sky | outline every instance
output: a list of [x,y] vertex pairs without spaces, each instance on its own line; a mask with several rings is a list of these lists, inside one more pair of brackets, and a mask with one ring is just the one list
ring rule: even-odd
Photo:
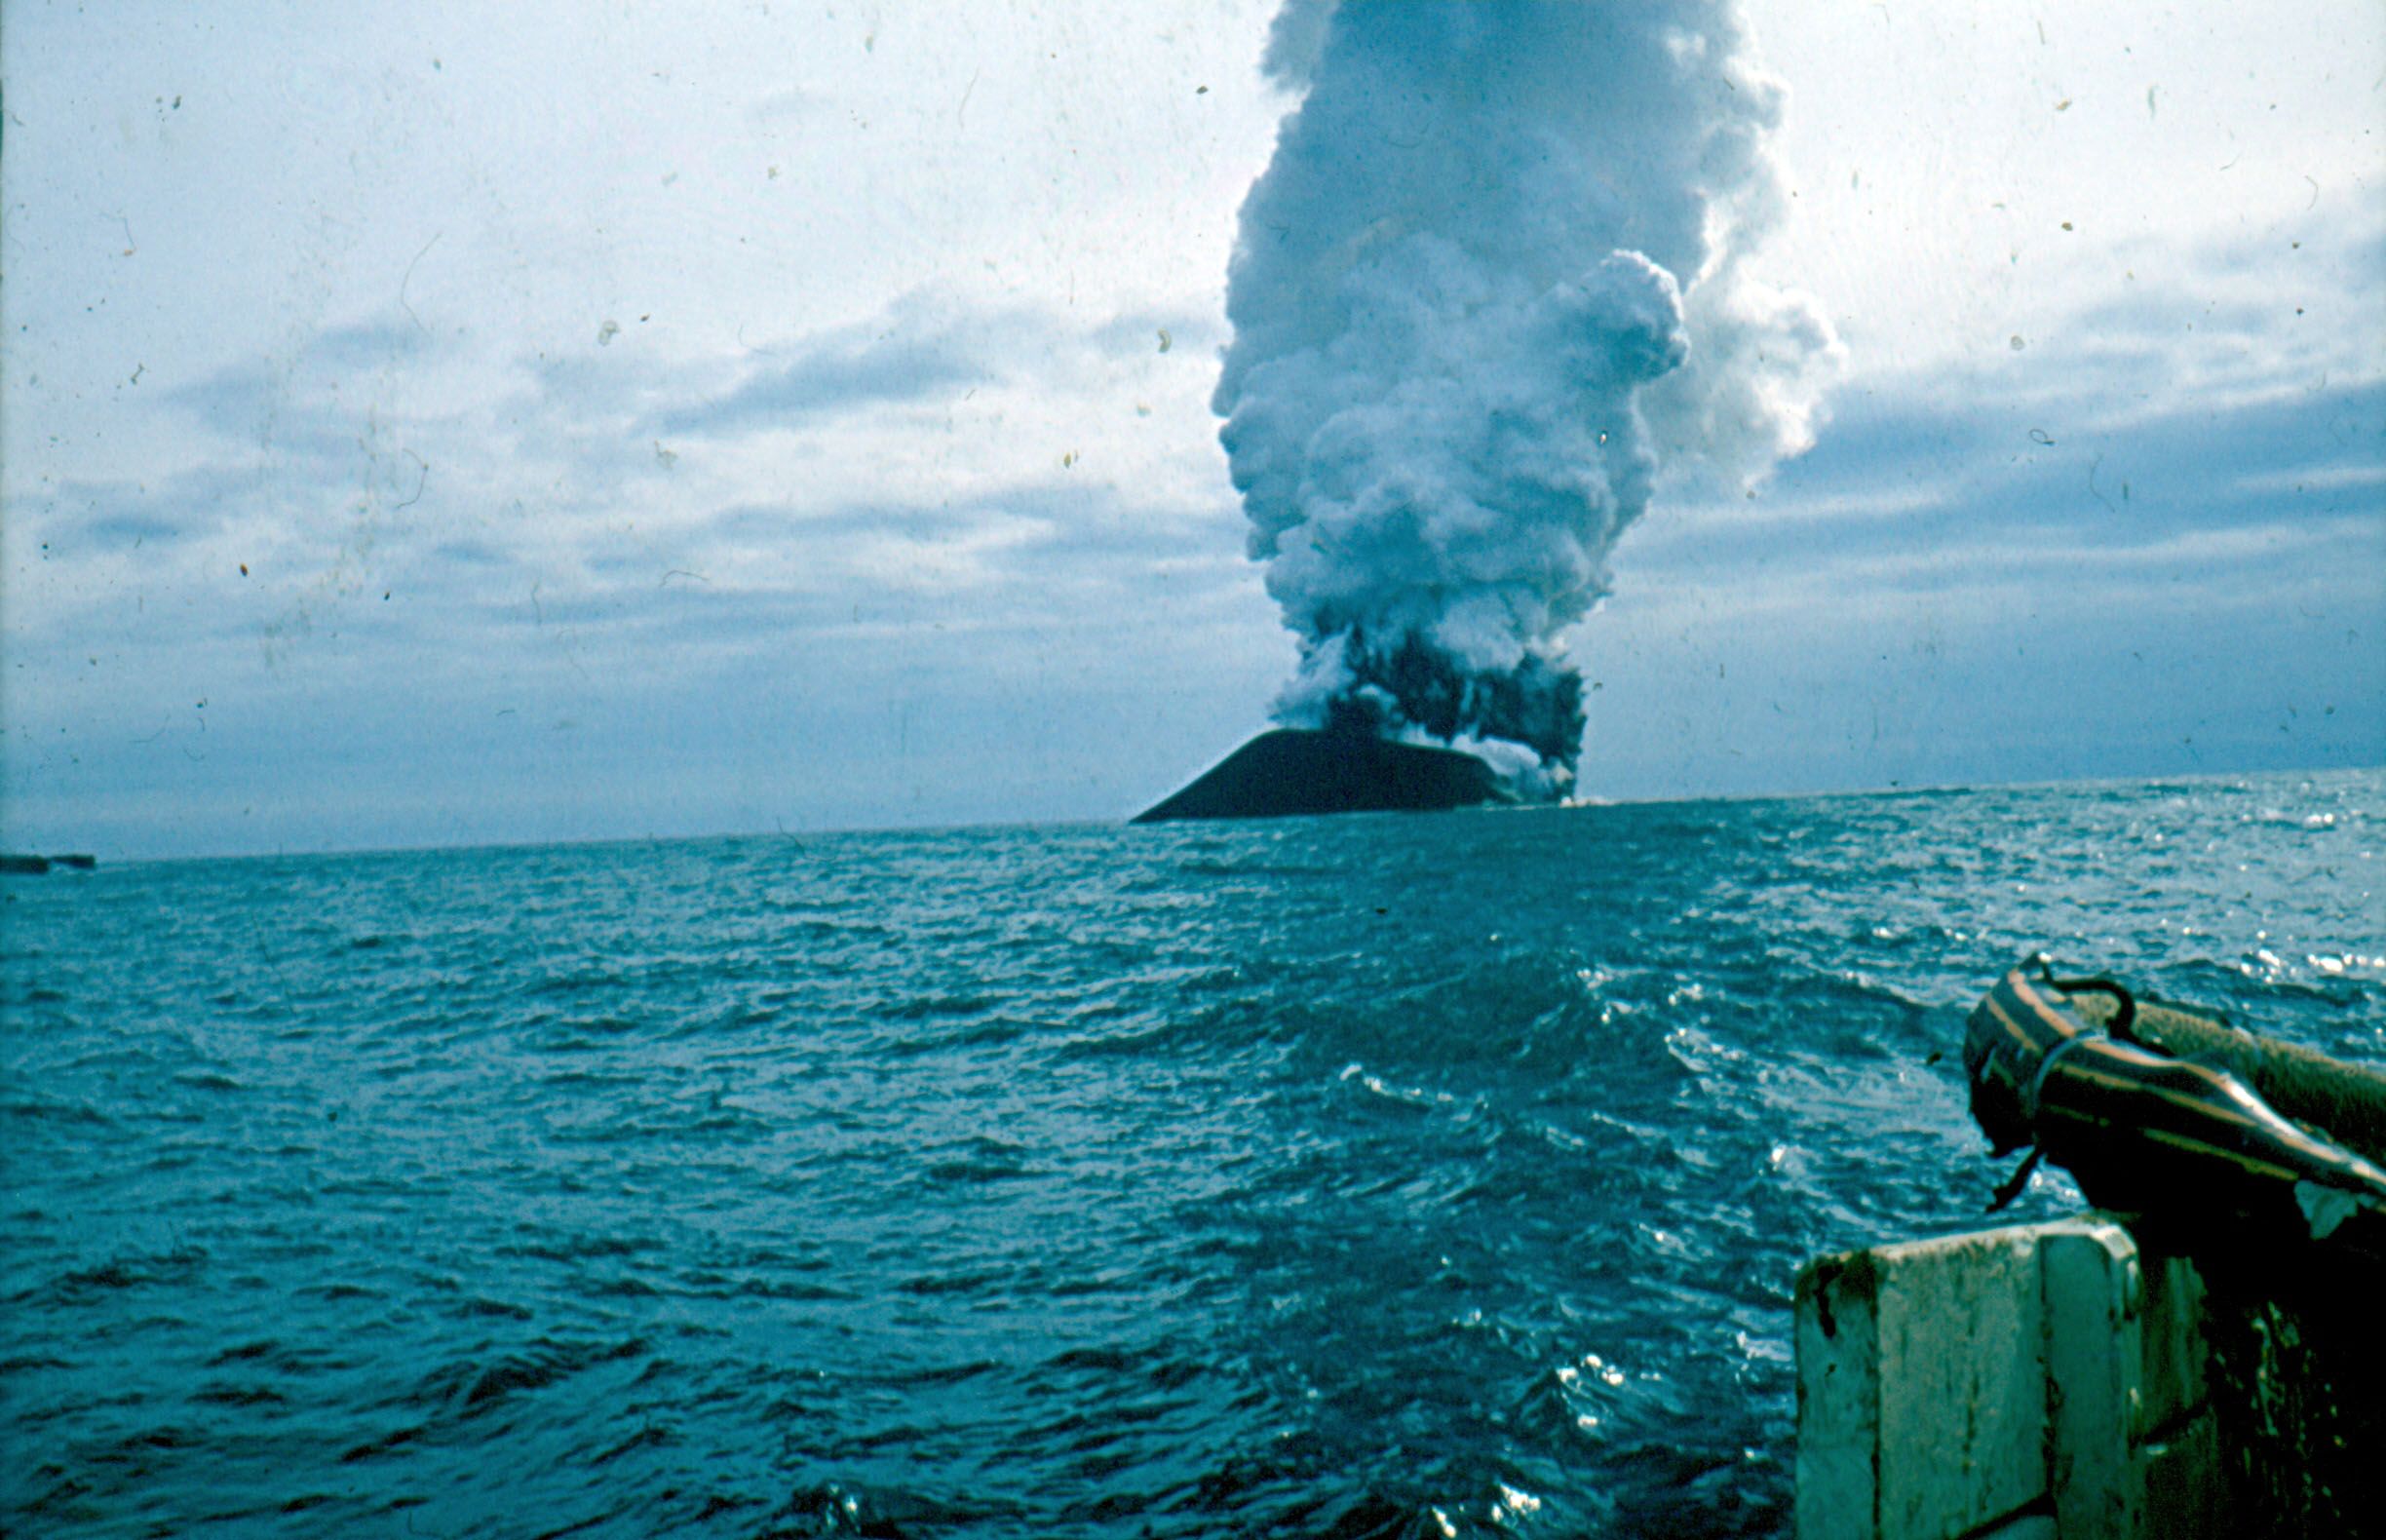
[[[1127,817],[1266,726],[1298,650],[1252,564],[1213,413],[1238,212],[1296,96],[1262,71],[1271,3],[613,6],[10,4],[0,61],[0,845],[116,858]],[[2340,3],[2097,8],[1893,3],[1747,6],[1758,61],[1788,92],[1777,155],[1788,215],[1751,266],[1828,317],[1840,349],[1809,449],[1751,485],[1671,477],[1613,552],[1611,595],[1566,640],[1592,687],[1579,791],[1624,799],[2386,763],[2386,7]]]

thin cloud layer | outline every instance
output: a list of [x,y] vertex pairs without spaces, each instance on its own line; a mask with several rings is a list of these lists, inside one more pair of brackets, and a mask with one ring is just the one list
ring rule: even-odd
[[[1181,447],[1155,435],[1150,403],[1195,411],[1211,378],[1199,353],[1162,353],[1149,312],[1072,324],[1052,313],[905,301],[873,322],[772,343],[750,363],[671,363],[622,338],[511,364],[494,389],[459,346],[423,339],[402,322],[338,327],[292,349],[283,365],[233,366],[158,394],[144,408],[187,463],[165,477],[70,482],[9,506],[10,538],[35,554],[42,583],[7,614],[11,659],[27,667],[10,704],[18,722],[64,725],[52,744],[19,734],[17,810],[56,819],[105,804],[135,826],[131,788],[175,786],[215,799],[285,803],[280,828],[316,828],[295,803],[364,802],[336,789],[388,766],[350,748],[403,738],[413,764],[468,777],[474,800],[526,817],[520,795],[492,796],[470,763],[621,756],[692,692],[720,702],[710,732],[779,720],[752,694],[795,691],[833,720],[896,695],[967,721],[967,699],[1059,667],[1083,687],[1191,639],[1214,646],[1210,617],[1246,586],[1228,501],[1186,494],[1217,477],[1206,440]],[[919,415],[952,382],[975,416]],[[1119,635],[1125,615],[1150,618],[1150,635]]]
[[759,429],[792,429],[813,420],[875,406],[918,402],[933,395],[953,394],[996,380],[993,370],[949,337],[892,338],[882,336],[850,341],[835,337],[807,345],[796,359],[753,371],[725,395],[664,411],[654,420],[658,433],[708,436]]
[[[2171,284],[2144,282],[2061,320],[1997,370],[1877,373],[1841,397],[1828,434],[1755,498],[1673,505],[1654,515],[1619,554],[1618,598],[1587,630],[1577,659],[1596,681],[1585,783],[1603,794],[1647,794],[1693,780],[1722,791],[2374,763],[2386,754],[2386,681],[2373,663],[2386,627],[2386,376],[2359,302],[2378,288],[2366,234],[2281,236],[2272,268],[2288,270],[2296,238],[2332,282],[2268,286],[2233,241],[2180,262]],[[2286,324],[2297,306],[2336,322],[2301,331]]]

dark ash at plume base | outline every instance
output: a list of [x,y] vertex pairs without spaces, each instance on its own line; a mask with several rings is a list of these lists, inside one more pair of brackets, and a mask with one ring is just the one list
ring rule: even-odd
[[1528,748],[1561,784],[1571,784],[1586,725],[1581,675],[1577,670],[1531,653],[1507,672],[1476,671],[1412,633],[1380,649],[1362,631],[1354,630],[1342,652],[1352,684],[1323,707],[1327,727],[1392,737],[1405,724],[1446,744],[1465,738],[1507,741]]
[[1375,811],[1438,811],[1517,800],[1490,766],[1470,753],[1387,741],[1375,735],[1371,724],[1353,721],[1323,729],[1275,729],[1254,738],[1178,792],[1134,818],[1135,824],[1206,819],[1241,819]]

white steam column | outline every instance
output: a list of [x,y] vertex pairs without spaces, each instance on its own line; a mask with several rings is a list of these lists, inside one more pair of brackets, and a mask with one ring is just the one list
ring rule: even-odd
[[1305,95],[1243,209],[1227,301],[1234,333],[1213,405],[1251,525],[1250,550],[1301,644],[1301,666],[1274,708],[1281,722],[1465,748],[1491,761],[1526,795],[1564,795],[1582,749],[1582,678],[1563,651],[1564,633],[1608,592],[1607,557],[1669,470],[1684,466],[1739,481],[1806,446],[1830,330],[1809,303],[1763,289],[1743,271],[1744,258],[1780,217],[1783,200],[1765,143],[1781,113],[1782,89],[1751,64],[1737,9],[1723,4],[1334,4],[1293,0],[1276,20],[1266,68]]

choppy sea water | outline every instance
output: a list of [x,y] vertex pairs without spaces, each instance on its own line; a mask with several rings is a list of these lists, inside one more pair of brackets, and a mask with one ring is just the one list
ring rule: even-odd
[[[2386,928],[2377,892],[2386,774],[1149,828],[980,829],[139,865],[0,885],[0,1526],[32,1534],[1195,1536],[1777,1535],[1790,1529],[1793,1414],[1789,1290],[1811,1252],[1973,1225],[1997,1176],[1966,1116],[1956,1049],[1964,1014],[1999,969],[2032,946],[2340,1055],[2386,1060]],[[2014,1213],[2046,1216],[2077,1203],[2064,1177],[2042,1174]]]

